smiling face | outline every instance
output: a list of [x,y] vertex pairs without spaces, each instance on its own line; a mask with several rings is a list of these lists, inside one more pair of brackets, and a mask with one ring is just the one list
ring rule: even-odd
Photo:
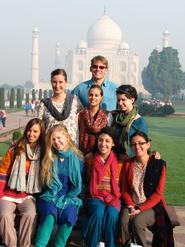
[[33,124],[30,128],[26,133],[26,137],[28,142],[30,145],[31,146],[35,146],[33,145],[37,144],[38,141],[41,133],[41,129],[39,124]]
[[62,151],[66,151],[68,149],[69,145],[69,141],[65,133],[64,132],[54,131],[51,137],[51,142],[52,146],[58,150]]
[[148,151],[150,147],[150,142],[147,142],[144,137],[140,136],[141,135],[137,135],[133,137],[130,143],[130,145],[132,149],[132,150],[137,158],[140,158],[145,156],[148,155]]
[[58,75],[56,75],[52,77],[51,83],[54,95],[57,95],[63,93],[65,89],[66,84],[66,80],[64,75],[60,74]]
[[103,80],[104,80],[105,76],[107,72],[107,68],[105,64],[98,60],[93,64],[91,65],[90,70],[92,74],[92,79],[96,81]]
[[102,97],[100,89],[96,88],[93,88],[89,90],[88,97],[89,102],[90,106],[99,106],[103,96]]
[[117,94],[117,99],[118,109],[122,110],[123,112],[128,113],[133,109],[133,105],[135,101],[135,99],[133,98],[129,98],[125,95],[127,94]]
[[112,137],[107,134],[103,133],[98,137],[97,146],[98,144],[98,149],[102,157],[105,159],[108,157],[111,151],[113,146],[114,146],[114,143]]

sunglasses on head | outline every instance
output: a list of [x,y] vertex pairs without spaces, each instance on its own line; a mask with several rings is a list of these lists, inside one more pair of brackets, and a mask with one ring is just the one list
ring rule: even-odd
[[98,69],[98,68],[102,70],[106,68],[106,66],[100,65],[101,66],[97,65],[92,65],[91,68],[94,69]]

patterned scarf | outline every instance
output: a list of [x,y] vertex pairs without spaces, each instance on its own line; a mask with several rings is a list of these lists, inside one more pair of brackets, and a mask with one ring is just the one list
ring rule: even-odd
[[[41,186],[39,177],[40,167],[40,148],[39,144],[34,150],[31,149],[29,144],[26,144],[26,153],[23,152],[15,158],[10,175],[8,182],[8,186],[13,190],[16,190],[20,192],[25,192],[30,194],[37,193],[41,191]],[[27,174],[26,173],[26,157],[28,157],[29,162],[30,160],[30,165],[28,174],[28,178],[26,179]]]
[[[112,150],[108,158],[104,164],[103,162],[100,153],[96,153],[94,157],[93,168],[93,169],[90,181],[90,193],[92,197],[94,197],[98,198],[98,195],[97,184],[101,184],[100,183],[104,177],[108,168],[109,167],[110,167],[111,175],[111,179],[112,191],[110,195],[107,197],[109,197],[109,201],[113,201],[110,203],[109,204],[114,206],[119,209],[120,208],[120,204],[119,200],[120,196],[120,192],[117,179],[118,179],[117,166],[117,164],[118,162],[115,154]],[[104,198],[104,199],[106,203],[106,198]]]
[[122,111],[117,112],[117,114],[115,114],[112,126],[115,130],[118,128],[120,129],[121,127],[121,133],[119,133],[119,146],[121,146],[121,149],[127,153],[128,149],[128,135],[130,127],[135,118],[137,114],[137,111],[135,107],[127,114],[126,114]]
[[[104,110],[100,109],[99,110],[95,116],[93,116],[92,112],[87,108],[86,107],[79,115],[79,120],[80,134],[79,141],[80,149],[85,153],[87,153],[91,151],[94,145],[95,144],[96,136],[101,130],[103,128],[107,125],[107,114]],[[82,125],[80,122],[80,120],[82,120],[83,126]]]
[[68,93],[67,92],[66,98],[64,103],[64,107],[62,112],[60,112],[53,106],[51,98],[43,99],[40,101],[43,102],[46,107],[53,117],[58,121],[62,121],[68,118],[70,113],[73,100],[74,96],[72,94]]

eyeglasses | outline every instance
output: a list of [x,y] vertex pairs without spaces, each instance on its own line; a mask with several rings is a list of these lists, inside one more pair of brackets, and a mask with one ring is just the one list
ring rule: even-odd
[[134,143],[130,143],[131,148],[132,147],[136,147],[138,145],[140,147],[147,143],[148,142],[136,142]]
[[106,66],[100,65],[101,66],[97,65],[92,65],[91,68],[94,69],[98,69],[98,68],[102,70],[106,68]]

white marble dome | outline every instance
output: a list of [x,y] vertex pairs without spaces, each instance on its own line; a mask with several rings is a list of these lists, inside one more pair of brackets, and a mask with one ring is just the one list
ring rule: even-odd
[[128,43],[124,41],[122,41],[119,46],[119,49],[122,50],[129,50],[130,48]]
[[86,49],[87,47],[87,42],[83,40],[80,40],[80,41],[77,46],[79,49]]
[[122,33],[120,28],[111,18],[106,15],[103,15],[102,17],[98,19],[95,23],[91,25],[89,29],[87,34],[88,46],[90,48],[103,49],[107,49],[118,48],[122,38]]

